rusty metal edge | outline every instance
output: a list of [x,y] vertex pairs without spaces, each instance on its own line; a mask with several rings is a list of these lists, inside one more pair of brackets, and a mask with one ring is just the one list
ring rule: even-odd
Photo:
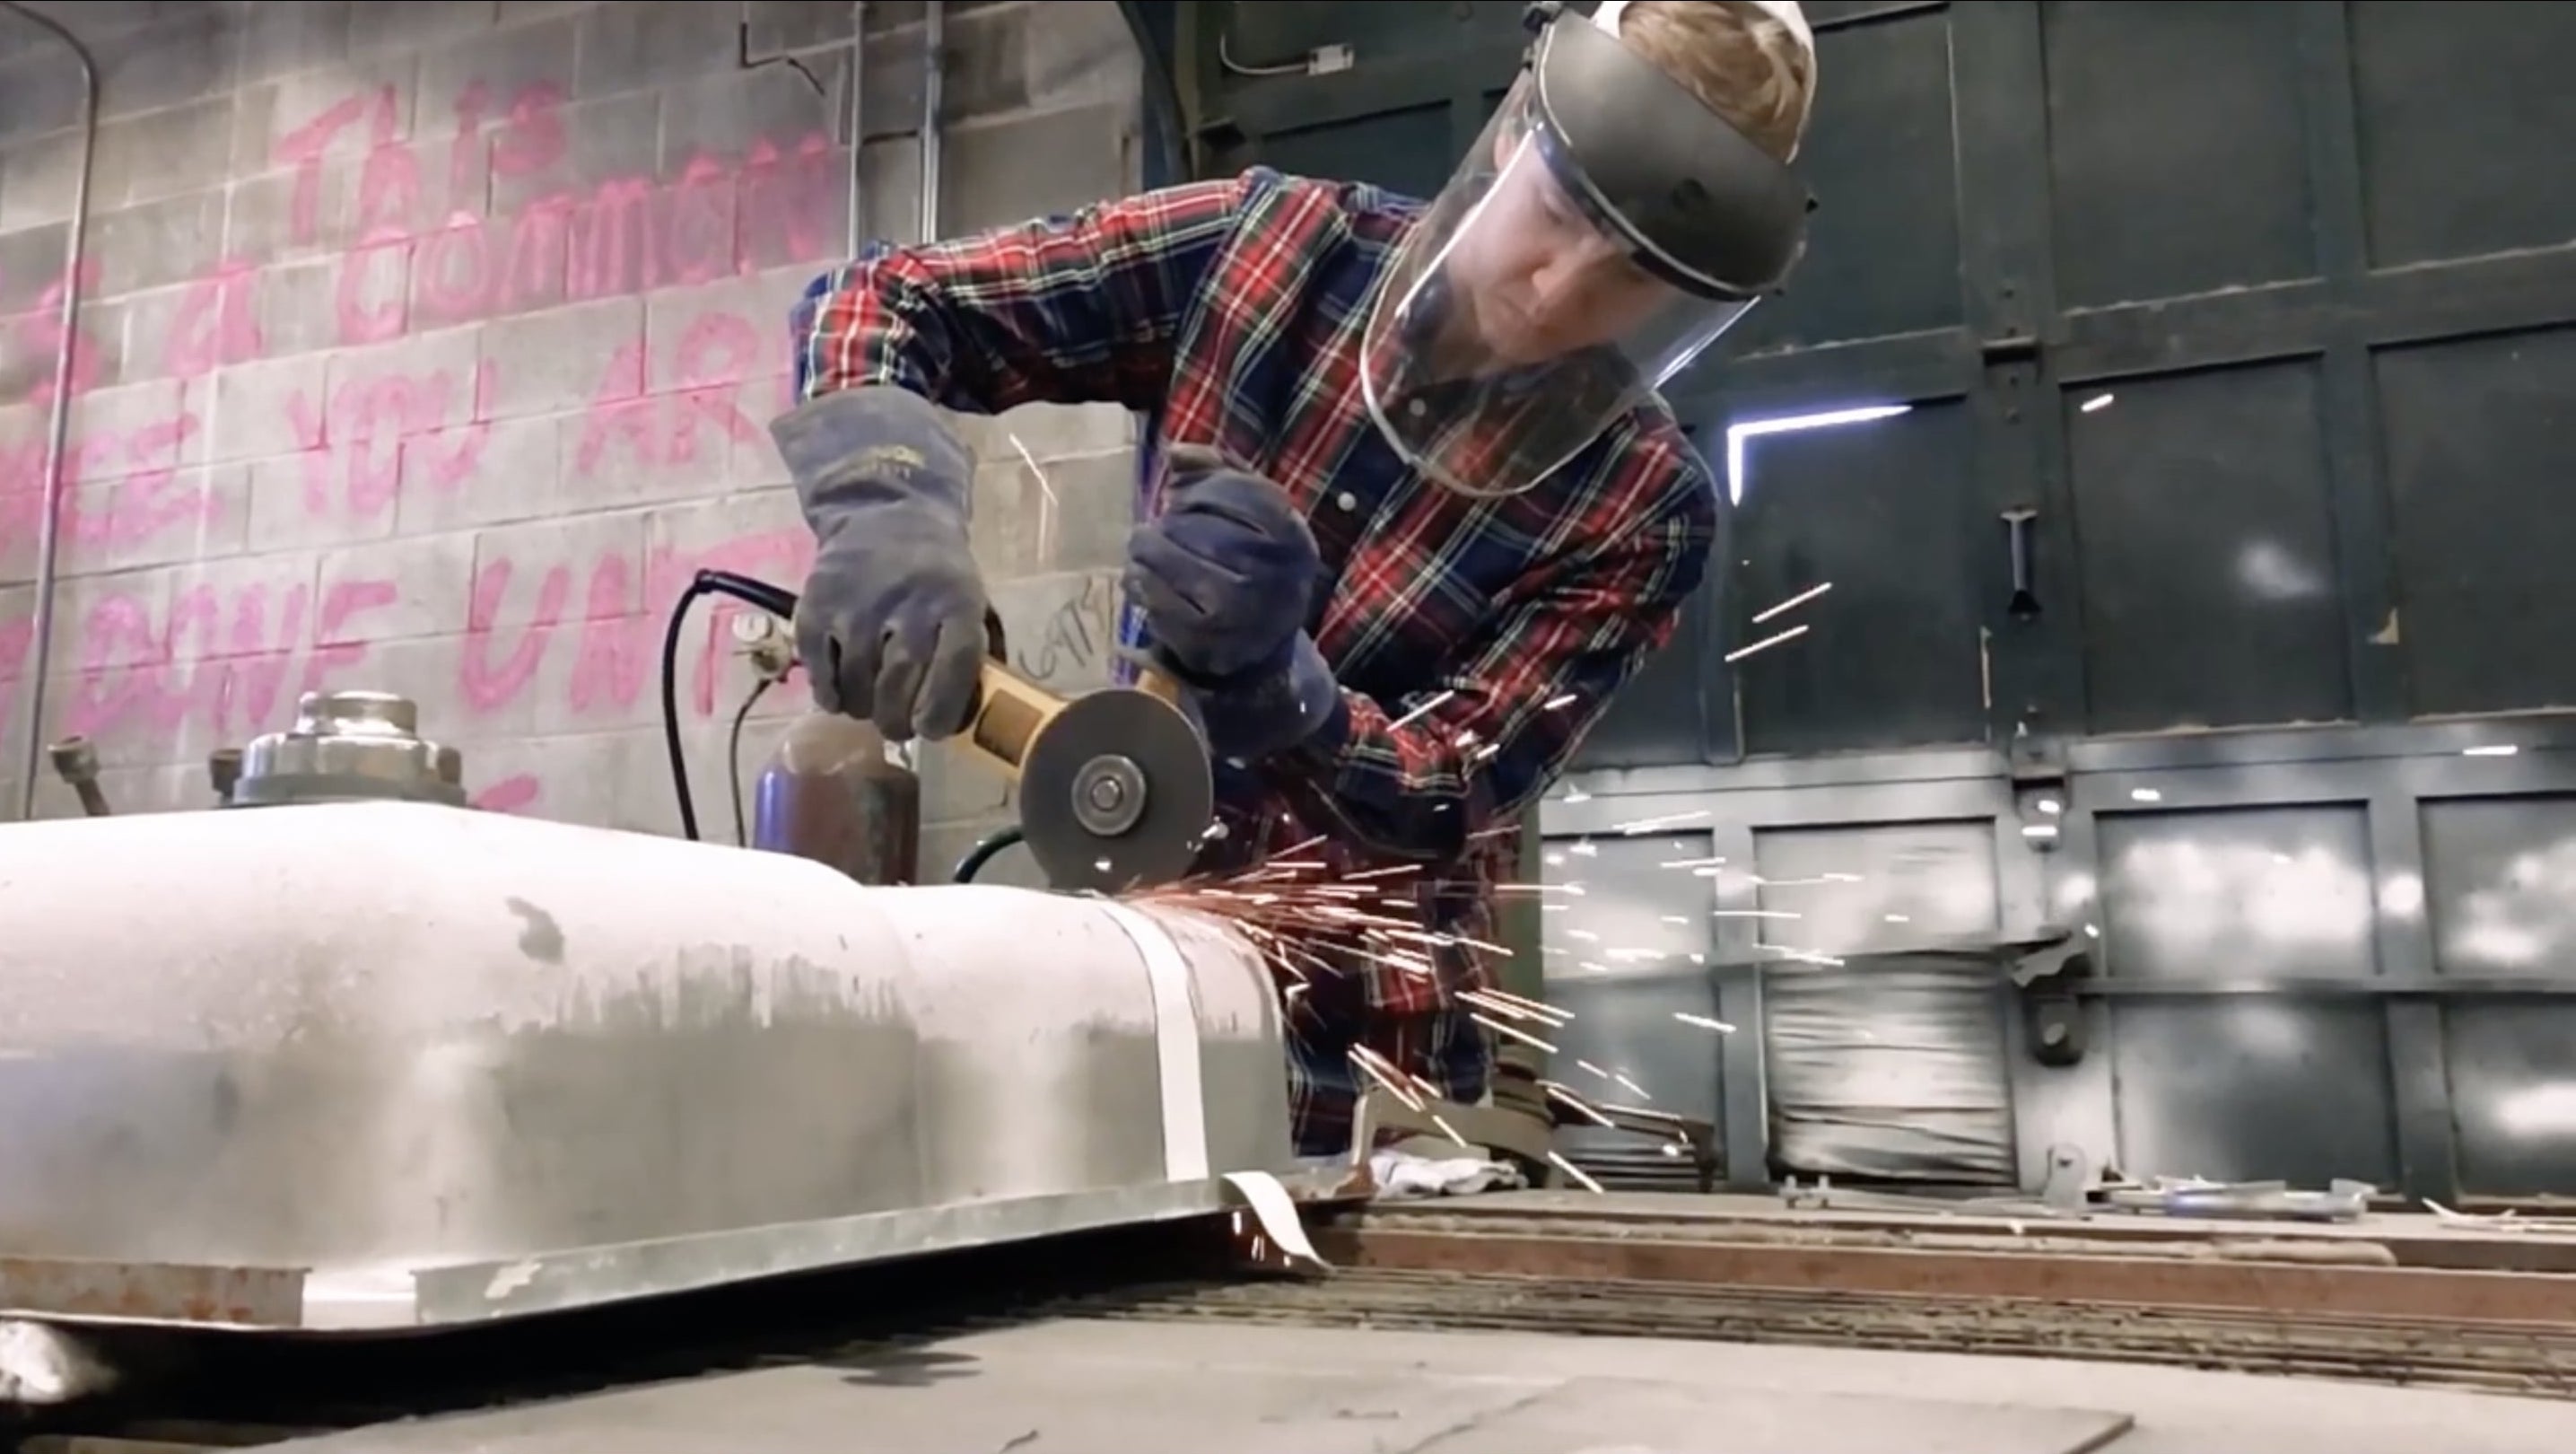
[[306,1269],[9,1257],[0,1257],[0,1316],[76,1322],[147,1323],[292,1330],[303,1326]]
[[1419,1271],[1612,1281],[2252,1310],[2576,1327],[2576,1278],[2542,1274],[2064,1255],[1801,1247],[1717,1242],[1408,1232],[1361,1224],[1319,1230],[1317,1249],[1338,1265]]
[[[2373,1244],[2387,1249],[2403,1268],[2576,1274],[2576,1235],[2501,1230],[2433,1232],[2417,1225],[2271,1223],[2139,1217],[2124,1220],[2072,1217],[2041,1220],[1980,1208],[1964,1208],[1956,1213],[1709,1207],[1688,1194],[1636,1193],[1594,1199],[1599,1205],[1517,1204],[1514,1194],[1373,1205],[1366,1215],[1389,1231],[1406,1230],[1397,1223],[1416,1218],[1520,1220],[1569,1219],[1587,1221],[1690,1226],[1699,1237],[1722,1240],[1730,1228],[1815,1228],[1859,1232],[2025,1235],[2097,1241],[2112,1249],[2123,1243],[2266,1241]],[[1641,1205],[1631,1198],[1653,1197],[1670,1205]]]

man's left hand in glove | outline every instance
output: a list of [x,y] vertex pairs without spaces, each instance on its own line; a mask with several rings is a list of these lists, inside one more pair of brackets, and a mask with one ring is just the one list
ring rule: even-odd
[[1125,585],[1142,611],[1154,663],[1189,688],[1215,755],[1248,763],[1299,744],[1334,726],[1342,712],[1340,689],[1304,626],[1322,562],[1307,524],[1284,489],[1267,479],[1222,465],[1199,450],[1174,450],[1174,478],[1163,515],[1132,533]]

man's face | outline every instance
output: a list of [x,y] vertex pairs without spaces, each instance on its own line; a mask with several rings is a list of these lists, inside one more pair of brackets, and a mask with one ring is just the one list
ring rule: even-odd
[[1561,189],[1533,148],[1505,135],[1495,142],[1500,174],[1478,218],[1448,253],[1445,272],[1467,305],[1485,350],[1506,365],[1525,366],[1620,339],[1674,298],[1673,290],[1643,271],[1620,246],[1591,223]]

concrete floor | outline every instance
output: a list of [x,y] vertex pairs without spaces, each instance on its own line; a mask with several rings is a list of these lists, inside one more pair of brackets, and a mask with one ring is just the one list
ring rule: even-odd
[[2566,1454],[2576,1447],[2576,1403],[2075,1362],[1515,1334],[1368,1332],[1214,1324],[1056,1321],[819,1366],[782,1367],[275,1445],[298,1454],[460,1454],[466,1450],[532,1454],[826,1454],[1519,1454],[2238,1454]]

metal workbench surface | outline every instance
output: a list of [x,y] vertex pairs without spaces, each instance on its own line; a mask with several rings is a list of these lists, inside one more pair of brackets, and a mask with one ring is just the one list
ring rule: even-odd
[[2258,1449],[2275,1454],[2565,1454],[2576,1418],[2565,1403],[2245,1375],[2020,1359],[1518,1334],[1414,1333],[1063,1319],[778,1366],[346,1432],[271,1446],[282,1454],[443,1454],[505,1449],[512,1454],[699,1454],[715,1448],[730,1454],[1201,1454],[1213,1447],[1235,1454],[1739,1454],[2189,1454]]

